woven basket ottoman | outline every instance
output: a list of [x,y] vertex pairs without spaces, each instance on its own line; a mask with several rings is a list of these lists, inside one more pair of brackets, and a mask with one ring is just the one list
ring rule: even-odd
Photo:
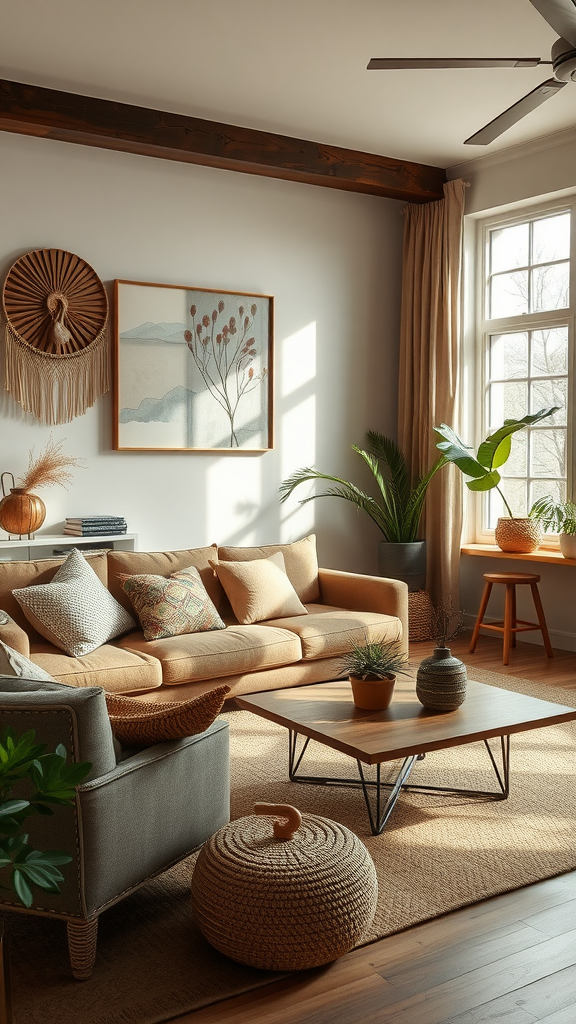
[[192,905],[199,926],[206,939],[217,949],[232,959],[257,968],[272,970],[301,970],[319,966],[334,960],[352,948],[363,936],[374,918],[378,888],[373,862],[364,844],[346,827],[330,819],[300,812],[289,805],[254,804],[254,815],[238,819],[218,831],[202,848],[192,877]]

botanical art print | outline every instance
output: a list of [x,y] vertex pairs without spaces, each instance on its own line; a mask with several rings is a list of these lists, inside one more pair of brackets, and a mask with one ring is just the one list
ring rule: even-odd
[[257,295],[116,280],[116,329],[115,446],[116,450],[194,450],[263,451],[272,448],[272,297]]

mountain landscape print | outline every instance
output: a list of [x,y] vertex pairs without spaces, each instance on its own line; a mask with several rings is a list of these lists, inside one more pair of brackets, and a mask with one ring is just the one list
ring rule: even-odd
[[115,422],[115,446],[117,450],[223,450],[264,451],[272,447],[272,297],[266,296],[116,281],[117,312]]

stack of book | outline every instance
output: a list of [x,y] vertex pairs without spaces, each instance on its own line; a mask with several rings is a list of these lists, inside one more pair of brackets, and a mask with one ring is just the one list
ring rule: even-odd
[[67,518],[65,522],[64,535],[81,537],[111,535],[123,534],[127,532],[127,525],[126,521],[123,517],[111,516],[89,516],[85,517]]

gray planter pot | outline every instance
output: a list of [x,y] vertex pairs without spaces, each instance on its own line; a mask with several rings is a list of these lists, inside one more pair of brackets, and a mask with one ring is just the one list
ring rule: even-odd
[[384,577],[401,580],[407,584],[410,592],[425,589],[426,575],[426,542],[423,540],[409,543],[392,543],[380,540],[379,547],[379,574]]

